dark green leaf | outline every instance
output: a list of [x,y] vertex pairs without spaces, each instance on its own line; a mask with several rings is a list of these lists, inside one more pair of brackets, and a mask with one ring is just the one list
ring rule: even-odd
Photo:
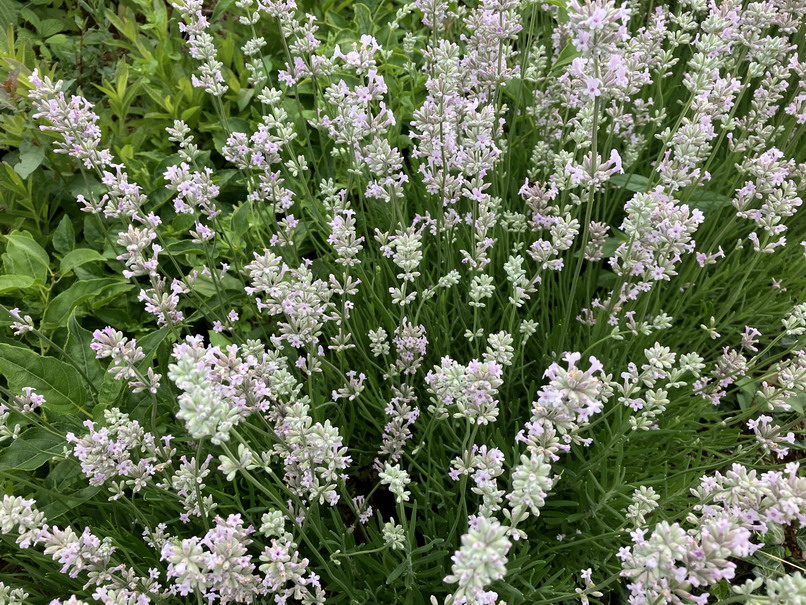
[[553,65],[550,71],[556,71],[565,66],[573,62],[577,57],[581,56],[581,53],[575,48],[571,42],[569,42],[560,53],[557,59]]
[[52,357],[43,357],[29,349],[0,343],[0,373],[6,378],[10,390],[14,392],[19,391],[24,387],[32,387],[46,399],[45,409],[61,414],[74,413],[77,409],[87,414],[83,407],[88,397],[81,377],[77,370],[70,365]]
[[92,279],[76,281],[66,290],[54,298],[48,305],[44,314],[43,321],[50,324],[61,326],[65,324],[71,312],[78,306],[98,296],[108,287],[119,283],[117,279],[109,278]]
[[688,205],[706,212],[711,212],[732,206],[732,200],[731,198],[721,194],[700,189],[696,189],[688,199]]
[[100,384],[103,380],[104,370],[101,364],[90,347],[92,340],[92,334],[87,330],[80,326],[74,314],[69,317],[67,324],[68,338],[65,347],[65,352],[69,355],[71,360],[80,367],[90,380],[96,385]]
[[137,339],[138,346],[142,348],[144,356],[142,363],[145,368],[150,367],[153,358],[159,346],[170,333],[170,327],[163,327],[163,328]]
[[54,501],[42,508],[42,511],[50,522],[62,516],[83,503],[84,501],[88,501],[100,491],[102,487],[96,486],[88,486],[75,492],[71,495],[65,495]]
[[250,202],[246,200],[232,215],[231,220],[231,224],[233,232],[240,240],[247,232],[249,228],[249,218],[251,206]]
[[75,234],[72,222],[69,216],[65,214],[54,231],[52,241],[54,249],[61,254],[66,254],[75,248]]
[[634,192],[646,192],[649,188],[649,179],[643,176],[631,173],[625,174],[617,174],[610,177],[609,182],[615,186],[621,188]]
[[42,466],[52,458],[61,455],[66,442],[64,438],[39,427],[32,427],[24,432],[7,447],[0,451],[0,470],[15,470],[32,471]]
[[102,256],[95,250],[87,248],[79,248],[71,251],[65,255],[60,264],[60,270],[62,274],[66,274],[76,268],[86,263],[100,261],[104,260]]

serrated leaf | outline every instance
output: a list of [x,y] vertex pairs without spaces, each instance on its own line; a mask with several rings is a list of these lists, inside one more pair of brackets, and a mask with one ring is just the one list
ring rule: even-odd
[[36,27],[39,24],[40,20],[36,13],[27,7],[25,7],[19,10],[19,16]]
[[49,257],[43,248],[26,232],[16,232],[6,236],[6,252],[2,256],[4,266],[8,274],[26,275],[44,284],[47,279],[49,268]]
[[71,38],[63,34],[56,34],[46,39],[46,43],[52,46],[62,46],[66,47],[71,45]]
[[46,401],[43,407],[47,410],[62,414],[74,413],[78,410],[88,414],[84,407],[87,395],[81,376],[75,368],[68,364],[52,357],[41,356],[29,349],[0,343],[0,372],[7,380],[9,389],[13,392],[20,391],[24,387],[34,387],[37,393],[45,397]]
[[37,27],[37,32],[41,38],[47,38],[61,32],[64,28],[64,22],[59,19],[43,19]]
[[7,29],[16,25],[19,10],[21,5],[15,0],[4,0],[0,2],[0,28]]
[[95,250],[87,248],[79,248],[71,251],[64,256],[60,264],[60,270],[63,275],[68,273],[77,267],[90,262],[95,262],[104,260],[102,256]]
[[32,427],[24,432],[8,446],[0,452],[0,470],[8,471],[12,470],[33,471],[45,464],[53,457],[61,455],[66,442],[64,437],[52,433],[40,427]]

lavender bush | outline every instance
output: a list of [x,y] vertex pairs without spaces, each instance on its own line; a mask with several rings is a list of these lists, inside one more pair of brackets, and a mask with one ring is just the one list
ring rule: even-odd
[[588,604],[806,603],[806,477],[801,470],[806,394],[806,222],[799,210],[806,181],[806,43],[802,0],[643,3],[636,0],[304,2],[293,0],[131,1],[91,17],[115,29],[108,45],[121,50],[113,77],[103,76],[90,93],[61,79],[59,62],[31,55],[24,27],[10,31],[2,60],[11,83],[2,120],[4,155],[0,358],[0,603],[223,603]]

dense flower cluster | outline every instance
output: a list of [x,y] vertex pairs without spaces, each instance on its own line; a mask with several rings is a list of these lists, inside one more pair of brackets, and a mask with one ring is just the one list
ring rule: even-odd
[[[44,165],[69,185],[84,220],[84,243],[66,252],[77,212],[67,211],[49,241],[59,268],[49,268],[48,251],[20,231],[4,232],[0,295],[27,288],[37,296],[0,306],[8,333],[0,344],[0,468],[5,494],[0,502],[0,601],[130,605],[179,601],[218,603],[442,603],[446,605],[617,600],[627,591],[630,604],[704,604],[715,598],[760,603],[806,603],[806,580],[786,558],[802,559],[796,528],[806,523],[806,481],[801,470],[806,392],[806,283],[803,279],[806,96],[802,1],[686,0],[647,8],[636,1],[416,0],[338,6],[292,0],[176,1],[140,22],[109,12],[139,79],[129,95],[146,94],[162,108],[137,117],[158,123],[159,142],[105,132],[108,115],[41,66],[27,74],[29,113],[60,156]],[[177,89],[166,100],[151,84],[176,61]],[[53,219],[49,208],[8,214],[15,227]],[[12,583],[35,565],[47,568],[44,585]],[[163,37],[152,47],[134,41],[126,22]],[[790,566],[762,577],[763,555]],[[22,160],[8,171],[20,191]],[[117,95],[124,98],[127,71],[120,69]]]

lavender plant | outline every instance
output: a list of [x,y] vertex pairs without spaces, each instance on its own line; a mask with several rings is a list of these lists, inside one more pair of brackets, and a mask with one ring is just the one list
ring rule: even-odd
[[[2,234],[0,370],[0,603],[387,603],[463,605],[537,603],[806,603],[806,479],[801,469],[806,395],[806,220],[799,211],[806,179],[806,70],[803,1],[689,1],[657,6],[632,0],[423,0],[367,3],[172,0],[109,13],[125,54],[98,104],[60,78],[60,65],[17,60],[19,117],[1,116],[9,150],[0,184],[9,204],[23,209]],[[48,202],[33,203],[39,184]],[[32,144],[39,160],[29,172]]]

